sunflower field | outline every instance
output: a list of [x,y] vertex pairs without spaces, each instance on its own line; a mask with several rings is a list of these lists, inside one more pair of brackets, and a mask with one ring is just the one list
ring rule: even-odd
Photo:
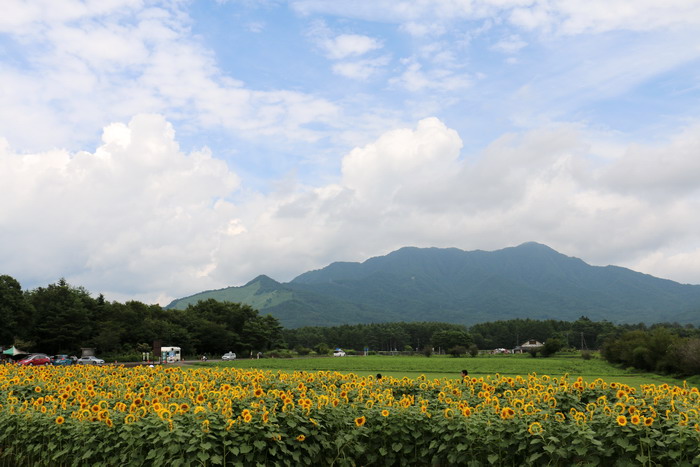
[[519,377],[491,376],[461,379],[381,378],[325,371],[288,373],[230,368],[211,368],[87,366],[30,368],[4,364],[0,368],[0,465],[73,466],[373,465],[700,465],[700,392],[695,388],[651,384],[640,389],[598,379],[589,383],[566,376],[557,378],[535,374]]

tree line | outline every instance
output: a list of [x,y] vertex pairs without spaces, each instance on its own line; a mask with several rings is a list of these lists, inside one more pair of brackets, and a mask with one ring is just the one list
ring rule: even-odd
[[284,329],[275,317],[264,315],[247,305],[209,299],[180,310],[167,310],[158,305],[148,305],[138,301],[109,302],[101,295],[94,297],[84,288],[71,286],[63,278],[54,284],[24,291],[17,280],[7,275],[0,275],[0,345],[15,345],[23,350],[44,352],[50,354],[77,354],[82,347],[94,347],[101,355],[126,356],[150,350],[154,341],[160,341],[162,346],[180,346],[184,355],[217,354],[233,351],[240,355],[284,349],[304,355],[313,351],[322,354],[336,347],[351,350],[432,352],[440,350],[446,353],[461,354],[500,348],[511,349],[532,338],[549,344],[542,355],[548,355],[562,348],[585,350],[601,350],[601,355],[610,362],[644,370],[684,374],[700,374],[700,330],[691,325],[665,324],[615,324],[608,321],[594,322],[584,316],[575,321],[516,319],[482,323],[471,326],[434,322],[396,322]]
[[210,300],[202,301],[183,310],[166,310],[158,305],[148,305],[138,301],[107,302],[102,295],[95,298],[84,288],[71,286],[63,278],[54,284],[23,292],[18,281],[8,275],[1,275],[0,283],[0,345],[15,345],[22,350],[43,352],[49,354],[78,354],[82,347],[94,347],[102,355],[139,355],[143,352],[150,351],[155,341],[160,341],[163,346],[179,346],[185,355],[220,354],[233,350],[240,353],[264,351],[284,346],[281,324],[270,315],[262,316],[248,305]]

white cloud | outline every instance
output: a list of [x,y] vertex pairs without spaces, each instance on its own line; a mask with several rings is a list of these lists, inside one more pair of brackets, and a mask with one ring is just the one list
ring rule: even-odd
[[332,1],[318,0],[296,0],[292,4],[295,9],[304,15],[325,14],[381,22],[392,22],[400,24],[406,31],[417,35],[434,34],[446,31],[445,25],[465,20],[504,19],[523,29],[564,34],[599,33],[618,30],[647,31],[680,27],[694,27],[700,24],[700,4],[692,0],[671,0],[663,2],[652,0],[641,0],[633,2],[626,0],[595,0],[584,2],[576,0],[392,0]]
[[204,286],[198,272],[216,260],[216,249],[222,238],[230,235],[235,208],[227,199],[239,185],[239,179],[222,161],[215,159],[205,150],[187,155],[180,152],[171,126],[160,116],[143,115],[134,117],[128,126],[118,123],[105,128],[102,145],[93,153],[57,151],[39,154],[15,154],[6,145],[0,149],[0,193],[3,199],[11,200],[0,207],[0,233],[4,271],[19,277],[32,277],[36,281],[52,281],[64,276],[73,282],[101,292],[114,293],[155,294],[187,286],[188,279]]
[[[501,137],[477,157],[459,158],[462,142],[456,132],[434,117],[420,121],[415,129],[406,128],[388,131],[374,142],[350,151],[343,159],[342,176],[338,183],[315,187],[297,187],[262,197],[244,208],[249,230],[224,248],[241,260],[252,273],[269,272],[272,276],[285,281],[299,273],[337,260],[362,260],[406,245],[493,249],[532,240],[543,242],[569,255],[579,256],[593,264],[616,264],[631,267],[644,265],[643,271],[687,282],[700,282],[700,264],[687,261],[684,269],[675,272],[648,262],[641,263],[638,259],[663,249],[667,239],[672,237],[674,248],[698,248],[700,223],[692,214],[699,206],[695,197],[651,201],[643,192],[631,193],[613,184],[603,185],[598,181],[616,170],[614,165],[603,164],[590,153],[597,136],[578,126],[560,125]],[[224,261],[217,273],[229,278],[241,269],[240,260],[235,267]],[[247,252],[256,241],[256,253]]]
[[622,156],[618,157],[602,175],[601,180],[607,187],[653,199],[675,199],[686,196],[694,196],[700,194],[700,158],[697,157],[700,149],[700,124],[687,127],[677,134],[669,141],[652,145],[630,145]]
[[[597,135],[577,125],[558,125],[500,137],[481,153],[463,157],[461,137],[437,118],[422,119],[414,128],[393,129],[344,155],[340,177],[328,183],[309,187],[290,180],[268,194],[239,190],[240,179],[206,150],[186,155],[179,150],[172,127],[159,116],[143,114],[126,125],[118,123],[105,127],[102,144],[93,152],[54,151],[40,154],[16,154],[0,143],[0,196],[9,201],[0,205],[0,251],[4,272],[39,286],[62,277],[114,299],[168,300],[207,289],[242,284],[263,272],[281,281],[337,260],[361,260],[408,245],[490,250],[534,240],[594,264],[617,264],[685,282],[700,283],[700,262],[695,261],[700,244],[699,200],[693,190],[678,191],[676,197],[648,196],[660,188],[644,183],[655,163],[669,166],[665,180],[669,187],[683,176],[683,167],[666,161],[664,154],[679,150],[678,158],[700,152],[695,126],[652,148],[633,148],[607,160],[594,157]],[[624,167],[636,153],[643,171],[627,170],[624,176],[640,182],[622,185]]]
[[382,135],[377,141],[362,148],[356,148],[343,159],[342,174],[343,185],[355,191],[358,196],[363,198],[380,196],[385,199],[390,199],[400,191],[409,191],[413,189],[421,189],[427,184],[440,183],[443,176],[456,168],[455,163],[461,148],[461,140],[455,131],[449,129],[435,117],[420,121],[415,131],[408,129],[393,130]]
[[389,62],[389,57],[379,57],[381,58],[362,60],[341,62],[334,64],[332,70],[337,74],[352,79],[361,80],[365,80],[380,72]]
[[455,91],[469,87],[471,83],[471,79],[467,74],[456,72],[448,68],[436,68],[424,70],[422,64],[413,59],[407,59],[403,61],[406,66],[402,74],[397,77],[390,79],[390,84],[404,88],[411,92],[417,92],[425,90],[450,91]]
[[381,43],[377,40],[367,36],[355,34],[342,34],[332,38],[326,39],[321,42],[321,45],[330,59],[338,60],[350,57],[357,57],[382,47]]
[[[206,49],[197,38],[190,35],[188,17],[177,2],[144,8],[140,1],[118,0],[110,2],[61,2],[61,7],[55,2],[43,2],[45,9],[37,9],[25,3],[20,4],[3,26],[10,39],[21,42],[25,53],[22,61],[6,61],[0,69],[1,90],[0,127],[13,146],[33,150],[41,150],[52,146],[79,147],[88,143],[105,123],[114,120],[125,120],[140,112],[164,113],[173,122],[186,121],[189,128],[217,128],[235,132],[242,137],[273,135],[292,140],[311,141],[321,138],[321,133],[305,127],[308,122],[328,123],[337,118],[338,108],[330,101],[298,91],[279,89],[256,89],[228,76],[219,67],[212,52]],[[362,50],[361,41],[353,47],[353,40],[340,42],[347,54],[358,53]],[[25,117],[33,123],[28,126]]]
[[511,35],[510,37],[504,38],[493,45],[492,49],[508,54],[512,54],[516,53],[528,44],[517,35]]
[[624,0],[594,0],[583,3],[573,0],[564,0],[553,2],[538,0],[533,5],[513,8],[510,18],[514,24],[529,29],[553,30],[563,34],[600,33],[617,30],[648,31],[659,29],[700,25],[700,4],[691,0],[673,0],[662,2],[643,0],[632,2]]

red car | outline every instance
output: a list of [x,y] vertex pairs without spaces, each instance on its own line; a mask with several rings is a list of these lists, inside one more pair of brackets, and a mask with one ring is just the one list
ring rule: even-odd
[[26,358],[19,361],[18,364],[21,365],[51,365],[51,359],[47,355],[43,354],[32,354]]

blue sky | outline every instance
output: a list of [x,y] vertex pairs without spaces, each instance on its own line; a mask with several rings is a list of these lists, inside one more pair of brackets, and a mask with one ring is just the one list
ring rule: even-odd
[[682,282],[700,284],[700,222],[697,215],[700,172],[700,4],[691,0],[590,0],[272,1],[10,0],[0,21],[0,192],[0,273],[12,275],[28,289],[62,278],[114,300],[136,299],[161,303],[202,290],[242,284],[262,273],[282,281],[335,261],[360,261],[409,245],[493,250],[534,240],[596,265],[615,264]]

